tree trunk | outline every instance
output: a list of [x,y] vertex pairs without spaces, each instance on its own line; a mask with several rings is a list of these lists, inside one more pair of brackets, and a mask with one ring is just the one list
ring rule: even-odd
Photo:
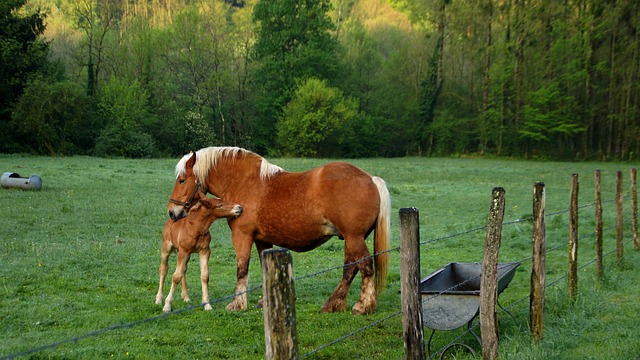
[[[484,124],[488,126],[488,118],[487,114],[488,108],[490,84],[491,56],[492,34],[492,15],[493,11],[492,0],[486,0],[485,5],[487,19],[486,28],[485,57],[484,70],[483,92],[482,105],[482,117]],[[483,153],[484,149],[487,145],[487,136],[483,136],[480,152]]]

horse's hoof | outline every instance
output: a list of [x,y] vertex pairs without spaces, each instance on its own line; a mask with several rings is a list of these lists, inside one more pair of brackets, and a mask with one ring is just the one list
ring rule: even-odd
[[163,309],[164,314],[165,313],[167,313],[171,312],[171,307],[169,306],[170,307],[165,306]]
[[352,311],[352,315],[364,315],[371,314],[375,311],[375,306],[371,306],[367,307],[358,302],[353,306]]
[[226,306],[226,309],[232,311],[242,311],[247,309],[247,307],[246,305],[242,306],[242,305],[235,301],[233,301]]
[[163,301],[163,298],[161,297],[157,297],[155,301],[156,306],[157,305],[161,305]]
[[264,302],[263,300],[265,299],[260,299],[257,304],[256,307],[256,308],[260,309],[264,308]]
[[342,312],[346,309],[346,305],[344,301],[332,300],[334,301],[327,301],[323,306],[321,310],[323,312]]
[[208,303],[204,305],[204,310],[208,311],[212,310],[212,306]]

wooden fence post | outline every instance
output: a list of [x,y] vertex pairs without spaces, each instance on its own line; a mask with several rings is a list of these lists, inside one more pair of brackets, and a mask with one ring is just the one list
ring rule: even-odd
[[578,174],[572,174],[572,178],[570,202],[570,213],[569,236],[569,263],[568,286],[568,291],[570,299],[575,301],[577,294],[577,280],[578,282],[577,274],[578,240],[578,195],[579,189]]
[[630,183],[631,197],[632,219],[632,227],[633,237],[634,249],[640,249],[640,245],[638,237],[638,217],[637,210],[638,212],[637,201],[636,174],[637,174],[636,168],[632,168],[630,171]]
[[490,360],[497,359],[499,347],[498,336],[498,325],[496,311],[497,298],[498,260],[499,250],[501,242],[501,234],[505,203],[505,189],[497,187],[492,190],[492,200],[489,214],[487,224],[484,255],[480,288],[480,323],[482,343],[482,357],[486,360]]
[[595,170],[595,205],[596,227],[596,251],[597,273],[597,278],[601,281],[604,275],[603,266],[603,220],[602,216],[603,210],[602,210],[601,187],[601,174],[600,170]]
[[422,315],[422,300],[419,291],[420,274],[419,213],[416,208],[403,208],[399,210],[400,220],[400,254],[401,300],[405,359],[416,359],[420,360],[425,359],[424,336]]
[[533,208],[533,234],[531,283],[530,298],[530,332],[533,339],[537,342],[541,340],[543,336],[544,295],[545,288],[546,266],[546,238],[545,215],[545,184],[537,181],[534,185]]
[[623,258],[623,216],[622,193],[622,172],[617,170],[616,175],[616,252],[618,265],[621,265]]
[[263,295],[264,301],[264,326],[266,350],[264,359],[299,359],[296,327],[295,298],[292,259],[290,252],[286,249],[270,249],[262,252]]

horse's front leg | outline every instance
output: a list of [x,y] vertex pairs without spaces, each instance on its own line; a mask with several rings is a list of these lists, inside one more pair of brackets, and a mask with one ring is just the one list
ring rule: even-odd
[[205,248],[199,252],[199,259],[201,275],[202,297],[202,301],[205,310],[212,310],[212,307],[209,301],[208,285],[209,279],[209,271],[208,264],[210,256],[210,248]]
[[[262,264],[262,259],[261,255],[264,250],[270,249],[274,246],[273,245],[265,242],[259,241],[255,241],[256,247],[256,249],[258,253],[261,264]],[[260,298],[256,306],[258,308],[263,308],[264,306],[264,298]]]
[[232,241],[236,253],[237,269],[237,283],[235,291],[235,296],[232,302],[228,304],[226,308],[231,311],[246,310],[247,308],[247,296],[246,292],[248,287],[248,274],[250,259],[250,254],[253,241],[251,235],[239,234],[232,231]]

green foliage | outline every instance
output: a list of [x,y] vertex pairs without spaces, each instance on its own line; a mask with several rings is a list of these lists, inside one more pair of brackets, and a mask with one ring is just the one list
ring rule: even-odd
[[[529,2],[454,1],[372,0],[236,1],[6,0],[0,6],[0,152],[53,152],[46,143],[61,144],[57,152],[71,153],[86,152],[104,126],[119,126],[118,134],[135,131],[150,135],[160,156],[182,154],[195,144],[244,146],[263,154],[278,154],[276,126],[299,83],[314,77],[358,101],[358,115],[344,126],[330,153],[346,156],[471,153],[577,159],[635,159],[640,153],[640,69],[638,1]],[[82,84],[100,105],[103,121],[88,120],[82,125],[93,127],[81,144],[57,142],[56,135],[38,136],[46,141],[36,144],[35,135],[17,129],[11,115],[28,82],[37,73],[45,74],[43,81],[53,83],[69,80]],[[66,69],[51,77],[48,68],[58,60]],[[50,121],[35,125],[32,113],[30,127],[44,129]],[[185,120],[191,110],[203,118]],[[122,92],[124,99],[113,99]]]
[[39,10],[32,13],[20,12],[27,0],[3,0],[0,4],[0,126],[4,128],[0,135],[0,152],[13,151],[21,149],[20,143],[22,139],[16,137],[15,130],[10,127],[11,111],[16,102],[22,94],[30,76],[38,71],[46,64],[48,51],[48,44],[40,38],[45,31],[45,14]]
[[278,0],[258,1],[254,9],[254,20],[258,25],[256,42],[254,48],[254,57],[259,62],[253,80],[259,89],[257,102],[258,122],[255,126],[265,146],[273,146],[272,134],[276,120],[280,117],[285,106],[290,100],[298,80],[302,80],[312,77],[332,81],[338,73],[338,43],[329,31],[333,29],[333,25],[327,13],[331,7],[329,0],[308,0],[300,1]]
[[425,150],[430,150],[432,145],[431,134],[432,128],[429,126],[433,123],[437,104],[439,96],[442,90],[442,82],[438,77],[438,60],[442,46],[443,39],[438,37],[433,53],[429,60],[426,76],[421,83],[420,122],[418,134],[421,147]]
[[155,145],[153,140],[149,134],[144,133],[133,130],[120,128],[113,126],[109,126],[102,131],[96,141],[95,154],[102,157],[148,158],[152,157],[156,155]]
[[125,130],[130,131],[142,129],[150,117],[147,106],[148,102],[148,95],[137,80],[129,84],[122,79],[118,79],[114,77],[109,83],[102,88],[98,104],[101,114],[108,120],[108,125]]
[[432,151],[435,155],[454,154],[461,154],[473,152],[469,147],[472,142],[473,134],[469,129],[473,129],[473,120],[466,118],[457,116],[455,112],[451,112],[444,110],[438,114],[433,123],[426,130],[434,134],[432,141],[433,146]]
[[358,105],[356,101],[349,98],[345,98],[339,90],[328,86],[326,81],[311,78],[300,84],[291,101],[285,108],[283,116],[277,123],[277,144],[284,154],[291,156],[313,156],[318,157],[339,156],[339,145],[344,142],[344,129],[358,114],[357,109]]
[[215,135],[214,131],[203,115],[197,112],[189,111],[185,116],[185,137],[188,148],[191,152],[201,148],[210,146],[215,143]]
[[12,125],[18,135],[24,138],[23,149],[41,154],[58,155],[86,154],[92,151],[96,134],[99,128],[92,99],[86,95],[85,90],[77,84],[69,81],[50,82],[41,76],[32,79],[27,85],[13,112]]
[[530,140],[548,143],[554,135],[559,135],[568,136],[582,132],[585,129],[576,122],[575,114],[573,110],[577,109],[577,104],[573,98],[567,95],[563,96],[559,90],[557,83],[552,83],[550,86],[542,88],[530,94],[530,98],[531,102],[524,108],[525,122],[524,128],[520,132],[521,136]]
[[106,126],[97,140],[95,152],[98,156],[145,157],[152,157],[155,153],[155,145],[153,139],[145,130],[151,125],[154,118],[150,115],[147,108],[148,96],[137,81],[129,84],[113,77],[110,82],[103,87],[98,105],[101,115],[105,118]]

